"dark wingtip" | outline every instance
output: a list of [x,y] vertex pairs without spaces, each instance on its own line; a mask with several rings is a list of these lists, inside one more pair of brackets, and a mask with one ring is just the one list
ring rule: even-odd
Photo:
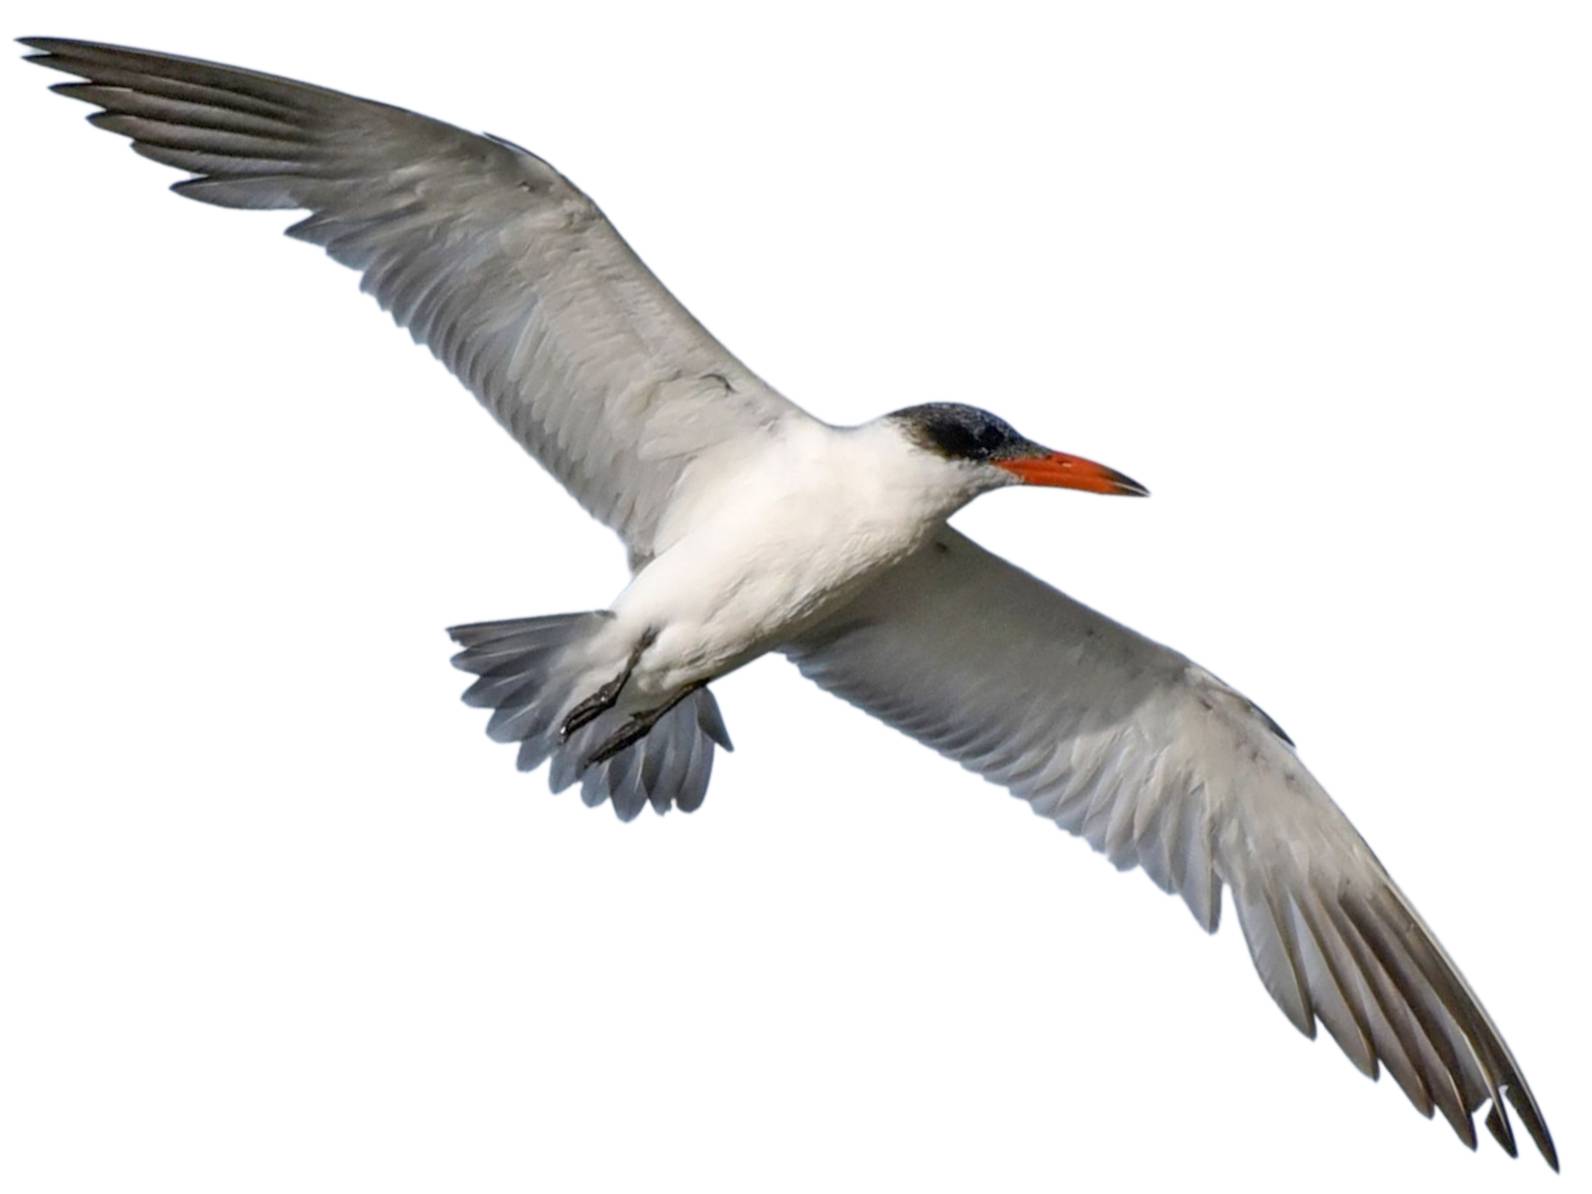
[[16,37],[15,42],[34,52],[23,56],[24,60],[36,62],[69,48],[76,43],[68,39],[40,36]]
[[1516,1071],[1510,1080],[1506,1081],[1502,1087],[1503,1094],[1523,1123],[1528,1133],[1546,1162],[1557,1173],[1560,1169],[1558,1154],[1544,1119],[1528,1087]]
[[14,39],[17,43],[45,53],[54,53],[76,49],[109,49],[120,48],[108,44],[81,39],[52,36],[27,36]]
[[23,54],[22,61],[48,69],[72,73],[76,73],[63,64],[71,58],[71,51],[74,45],[82,45],[87,43],[75,43],[67,39],[44,37],[22,37],[14,40],[31,52]]
[[1518,1147],[1507,1114],[1495,1099],[1490,1107],[1484,1122],[1489,1131],[1500,1146],[1512,1159],[1518,1157]]

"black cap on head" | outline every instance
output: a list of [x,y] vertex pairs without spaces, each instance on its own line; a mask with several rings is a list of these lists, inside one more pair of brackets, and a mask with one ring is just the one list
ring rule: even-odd
[[889,416],[903,423],[921,445],[950,459],[990,462],[1022,455],[1039,449],[1020,435],[1005,421],[979,408],[957,403],[932,403],[905,408],[894,412]]
[[1082,490],[1095,493],[1143,496],[1149,494],[1147,488],[1116,470],[1087,459],[1048,449],[1019,434],[1005,421],[981,409],[963,404],[939,403],[911,407],[893,412],[889,417],[898,422],[917,445],[948,460],[996,467],[1025,484]]

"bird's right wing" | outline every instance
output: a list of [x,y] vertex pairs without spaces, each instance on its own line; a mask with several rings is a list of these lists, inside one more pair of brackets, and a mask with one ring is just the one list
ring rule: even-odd
[[635,555],[651,555],[656,526],[692,461],[714,447],[759,434],[783,418],[806,417],[727,352],[655,278],[591,201],[543,160],[513,145],[388,105],[261,73],[170,55],[57,38],[30,38],[34,62],[87,80],[54,89],[103,109],[89,120],[132,139],[136,152],[196,176],[173,187],[186,197],[233,208],[306,208],[311,215],[288,230],[364,274],[362,286],[469,387],[504,427],[597,517],[618,531]]
[[1546,1158],[1557,1168],[1555,1152],[1540,1111],[1508,1048],[1457,969],[1351,824],[1299,761],[1289,740],[1253,703],[1177,653],[1115,624],[946,527],[929,546],[787,651],[805,676],[1031,803],[1034,810],[1084,838],[1122,869],[1140,865],[1163,889],[1179,893],[1207,931],[1217,927],[1224,884],[1229,887],[1254,963],[1270,994],[1299,1029],[1313,1037],[1318,1016],[1358,1068],[1375,1078],[1382,1063],[1425,1116],[1439,1108],[1463,1141],[1475,1147],[1472,1112],[1487,1102],[1486,1124],[1505,1150],[1516,1152],[1505,1096]]

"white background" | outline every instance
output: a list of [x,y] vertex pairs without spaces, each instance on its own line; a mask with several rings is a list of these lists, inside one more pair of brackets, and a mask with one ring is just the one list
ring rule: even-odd
[[9,33],[86,35],[241,63],[400,103],[530,145],[588,189],[683,302],[775,386],[835,422],[935,398],[988,405],[1035,438],[1109,462],[1152,486],[1150,502],[1006,491],[964,512],[958,525],[1094,605],[1186,651],[1267,706],[1433,923],[1507,1034],[1556,1130],[1568,1176],[1483,1145],[1479,1156],[1284,1022],[1254,977],[1232,918],[1214,941],[1139,874],[1125,876],[1000,793],[803,683],[783,660],[762,661],[716,686],[739,750],[721,761],[703,811],[623,825],[515,772],[449,666],[448,623],[602,606],[623,582],[623,553],[327,260],[272,234],[287,218],[212,210],[163,193],[174,176],[85,125],[36,68],[0,63],[6,147],[0,720],[0,1184],[10,1191],[996,1189],[1406,1186],[1569,1189],[1589,1173],[1585,983],[1588,684],[1587,475],[1592,242],[1587,19],[1579,4],[1102,5],[885,11],[450,3],[424,7],[8,4]]

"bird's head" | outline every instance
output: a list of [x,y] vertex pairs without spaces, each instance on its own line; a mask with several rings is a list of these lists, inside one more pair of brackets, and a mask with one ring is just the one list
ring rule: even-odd
[[984,410],[963,404],[935,403],[904,408],[886,416],[915,448],[949,462],[953,467],[967,471],[967,479],[975,493],[1018,484],[1070,488],[1102,494],[1148,496],[1148,489],[1120,472],[1084,458],[1054,451],[1025,438],[1006,422]]

